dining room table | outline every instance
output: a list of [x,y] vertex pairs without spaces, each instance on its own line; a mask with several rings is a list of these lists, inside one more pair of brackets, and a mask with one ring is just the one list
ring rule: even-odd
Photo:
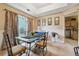
[[[30,56],[30,52],[32,51],[32,48],[35,44],[35,43],[43,39],[43,37],[33,37],[27,36],[23,37],[17,36],[19,37],[14,37],[19,41],[21,41],[27,43],[29,45],[28,50],[28,56]],[[34,45],[32,47],[32,43],[34,43]]]

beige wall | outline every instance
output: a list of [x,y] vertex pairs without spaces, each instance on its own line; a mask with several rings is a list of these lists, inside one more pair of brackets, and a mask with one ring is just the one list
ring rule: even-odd
[[36,27],[36,23],[34,23],[35,21],[35,17],[32,16],[21,11],[11,7],[12,6],[9,6],[5,4],[0,4],[0,50],[1,48],[1,47],[3,39],[3,34],[2,34],[4,30],[4,26],[5,18],[5,11],[2,9],[7,9],[16,13],[20,15],[24,15],[23,16],[31,18],[33,21],[33,30],[37,29],[36,28],[35,25]]
[[33,31],[36,31],[37,27],[37,25],[36,18],[32,20],[34,21],[32,22],[33,24]]
[[78,12],[78,47],[79,45],[79,10]]
[[[41,30],[45,31],[46,30],[50,32],[56,32],[63,36],[64,38],[65,34],[65,22],[64,24],[65,20],[64,17],[70,14],[70,13],[77,12],[78,12],[79,8],[79,5],[75,5],[77,6],[72,7],[65,11],[64,12],[51,15],[40,17],[37,18],[42,20],[44,17],[46,20],[47,21],[49,17],[52,17],[52,25],[50,26],[45,25],[47,26],[40,26],[39,28],[39,25],[37,30],[41,29]],[[60,25],[59,26],[55,26],[54,23],[54,17],[57,17],[55,16],[60,16]],[[79,24],[79,18],[78,20],[78,26]],[[78,39],[78,44],[79,42],[79,37]],[[78,27],[79,29],[79,26]]]
[[[37,30],[40,31],[39,29],[41,29],[41,31],[46,31],[50,33],[48,34],[51,35],[51,32],[56,32],[63,37],[64,37],[64,28],[65,30],[64,25],[64,17],[63,13],[59,13],[55,14],[47,16],[39,17],[40,18],[37,18],[41,20],[41,24],[42,23],[42,19],[46,19],[46,26],[38,26],[38,29]],[[60,17],[60,24],[58,25],[54,25],[54,18],[56,17]],[[48,23],[48,18],[49,18],[52,17],[52,25],[48,26],[47,21]],[[62,41],[64,42],[63,38]]]

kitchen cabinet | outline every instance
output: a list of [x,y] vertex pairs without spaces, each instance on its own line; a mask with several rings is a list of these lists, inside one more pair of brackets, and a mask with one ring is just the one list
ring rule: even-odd
[[65,24],[65,37],[70,38],[72,38],[74,40],[78,40],[78,23],[77,18],[72,17],[68,17],[67,19],[66,17]]

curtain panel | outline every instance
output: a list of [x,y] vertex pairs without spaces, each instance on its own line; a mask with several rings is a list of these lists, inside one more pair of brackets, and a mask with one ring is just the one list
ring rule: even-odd
[[[18,20],[17,15],[17,14],[13,12],[6,10],[5,17],[5,23],[4,28],[4,32],[7,32],[9,36],[11,43],[12,47],[13,46],[17,44],[17,42],[15,38],[17,35],[18,37],[18,30],[17,32],[18,28],[17,26],[18,22],[17,18]],[[2,47],[4,50],[5,46],[5,41],[3,39],[3,45]]]
[[33,22],[31,21],[34,21],[30,18],[28,18],[28,36],[30,33],[31,32],[33,31]]

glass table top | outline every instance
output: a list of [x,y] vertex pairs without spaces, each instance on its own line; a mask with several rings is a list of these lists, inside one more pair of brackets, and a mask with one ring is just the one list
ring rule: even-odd
[[19,40],[24,41],[28,43],[32,43],[32,42],[41,40],[43,38],[41,37],[15,37]]

